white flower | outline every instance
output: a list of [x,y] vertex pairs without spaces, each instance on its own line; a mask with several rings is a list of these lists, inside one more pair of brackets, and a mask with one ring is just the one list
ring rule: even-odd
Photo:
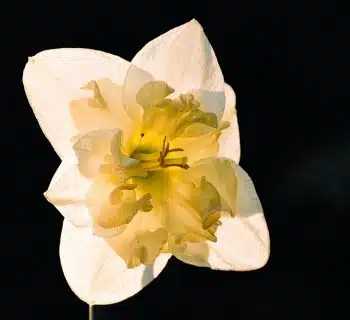
[[62,161],[50,184],[45,196],[64,216],[60,248],[61,264],[68,283],[77,296],[89,304],[108,304],[120,301],[134,295],[158,275],[172,255],[187,263],[222,270],[250,270],[262,267],[269,257],[269,235],[262,208],[251,179],[238,164],[240,155],[239,134],[235,108],[235,95],[231,87],[226,84],[213,50],[198,22],[193,20],[156,38],[141,49],[130,63],[114,55],[87,49],[56,49],[44,51],[29,59],[24,71],[23,80],[26,93],[41,127]]

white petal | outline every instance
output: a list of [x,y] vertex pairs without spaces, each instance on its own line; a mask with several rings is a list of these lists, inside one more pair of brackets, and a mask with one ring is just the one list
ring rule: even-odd
[[[208,261],[210,265],[215,269],[243,271],[258,269],[264,266],[269,258],[270,248],[269,232],[267,226],[264,216],[262,207],[254,187],[253,183],[245,171],[238,166],[236,172],[238,179],[238,197],[237,201],[238,211],[238,216],[234,218],[230,217],[221,217],[222,225],[218,227],[216,234],[218,239],[217,243],[209,242],[210,250]],[[224,263],[218,265],[218,257],[220,257]]]
[[[28,99],[43,131],[60,157],[71,147],[72,143],[71,138],[80,133],[75,126],[70,109],[71,100],[77,99],[86,98],[89,92],[80,89],[90,81],[105,78],[112,80],[115,84],[122,86],[126,72],[129,66],[128,62],[114,55],[95,50],[72,48],[56,49],[43,51],[30,58],[24,69],[23,76],[23,82]],[[107,129],[105,128],[94,128],[97,129]],[[122,91],[120,86],[120,96]],[[119,109],[123,111],[121,105]],[[119,123],[114,126],[118,127]]]
[[146,266],[142,265],[133,269],[127,269],[125,263],[105,241],[71,225],[66,219],[63,224],[60,247],[60,256],[62,268],[67,281],[74,293],[82,300],[91,305],[100,305],[117,303],[134,295],[147,285],[158,276],[167,263],[171,255],[167,254],[160,255],[152,265]]
[[232,88],[227,84],[225,84],[225,98],[226,98],[224,115],[223,116],[222,121],[227,121],[230,123],[230,127],[224,130],[219,138],[219,148],[218,157],[225,157],[229,158],[233,160],[238,164],[240,159],[240,139],[238,122],[236,112],[236,97],[234,92]]
[[89,212],[85,200],[86,195],[90,187],[92,182],[84,177],[79,170],[76,157],[72,154],[65,157],[54,175],[48,189],[44,194],[48,201],[54,205],[64,217],[77,227],[89,227],[91,223]]
[[170,87],[176,89],[172,96],[177,96],[181,93],[185,93],[193,91],[201,103],[201,107],[206,111],[210,111],[216,113],[220,119],[224,110],[225,103],[224,88],[224,81],[222,73],[213,49],[205,35],[201,26],[196,20],[191,20],[190,22],[175,28],[156,38],[144,46],[136,55],[132,60],[130,69],[125,79],[124,96],[134,96],[141,86],[152,79],[166,81]]

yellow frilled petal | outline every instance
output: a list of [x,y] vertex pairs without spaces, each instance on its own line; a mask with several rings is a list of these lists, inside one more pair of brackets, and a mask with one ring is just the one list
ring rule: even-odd
[[[210,227],[216,223],[219,217],[217,217],[213,224],[208,226],[205,225],[206,217],[201,216],[201,213],[194,203],[183,198],[174,193],[163,209],[166,217],[164,223],[169,233],[170,240],[169,243],[169,251],[174,254],[187,242],[197,242],[207,240],[216,241],[215,232],[216,225],[214,229]],[[177,245],[173,247],[172,245]]]
[[112,152],[111,147],[114,137],[121,132],[118,130],[101,130],[90,132],[78,138],[73,146],[73,150],[74,150],[77,156],[79,163],[79,168],[82,174],[90,178],[96,178],[101,172],[101,167],[106,161],[106,156],[108,155],[112,156]]
[[122,129],[125,133],[129,133],[134,128],[134,124],[127,114],[124,107],[122,99],[122,85],[114,83],[109,78],[102,78],[100,79],[93,79],[80,88],[86,94],[81,98],[72,100],[70,104],[70,112],[75,126],[78,130],[80,135],[96,130],[104,130],[117,128]]
[[219,148],[217,156],[229,158],[233,160],[238,164],[240,159],[240,139],[236,108],[236,97],[234,92],[232,88],[227,84],[225,84],[225,97],[226,99],[224,115],[223,114],[222,122],[227,121],[230,125],[227,129],[223,130],[218,140]]
[[115,251],[104,239],[92,235],[92,234],[76,228],[65,219],[63,225],[60,246],[60,258],[63,271],[66,279],[73,292],[82,300],[91,305],[102,305],[116,303],[126,299],[136,294],[157,277],[166,265],[168,260],[172,256],[169,254],[161,254],[155,259],[154,263],[146,266],[142,264],[135,268],[129,269],[122,258]]
[[135,105],[137,105],[135,97],[140,88],[145,84],[155,79],[164,81],[171,87],[175,89],[174,96],[184,93],[192,92],[199,101],[203,110],[209,112],[215,113],[219,119],[221,118],[225,107],[224,82],[222,73],[213,49],[205,35],[201,26],[195,19],[185,24],[175,28],[156,38],[144,46],[136,55],[133,59],[124,82],[124,99],[130,114],[137,113]]
[[177,258],[187,263],[199,266],[209,267],[213,269],[245,271],[257,269],[263,267],[269,258],[270,246],[269,234],[260,201],[257,195],[252,181],[240,166],[233,166],[238,181],[237,196],[237,213],[235,217],[223,215],[220,219],[221,224],[217,229],[215,234],[217,238],[217,242],[204,242],[188,244],[182,251],[175,254]]
[[55,49],[43,51],[30,58],[23,71],[23,83],[29,101],[43,131],[60,157],[72,147],[74,137],[92,130],[111,128],[127,129],[130,122],[121,103],[121,90],[126,72],[129,67],[129,63],[121,58],[110,54],[95,50],[71,48]]
[[174,92],[174,89],[169,87],[166,82],[162,81],[152,81],[145,84],[145,85],[141,87],[136,96],[136,100],[139,104],[145,108],[155,105],[156,105],[161,102],[166,97],[170,94]]
[[[171,200],[174,204],[172,210],[169,210],[168,219],[170,221],[169,228],[175,228],[177,224],[183,228],[183,233],[187,238],[190,233],[197,237],[191,239],[190,242],[196,242],[204,240],[209,240],[216,243],[216,231],[220,223],[219,219],[224,214],[234,216],[236,212],[237,178],[229,160],[225,159],[209,158],[194,164],[185,172],[180,172],[174,183],[174,188],[176,188],[170,196]],[[182,223],[185,221],[193,221],[190,223]],[[182,232],[175,231],[177,234]]]
[[[203,163],[195,164],[187,170],[177,170],[177,169],[152,173],[147,179],[137,178],[133,179],[133,183],[137,184],[141,192],[152,194],[152,203],[161,220],[161,223],[167,231],[169,235],[167,246],[164,250],[174,254],[183,250],[187,242],[216,241],[216,232],[217,228],[220,224],[219,219],[223,212],[233,215],[236,209],[229,206],[235,205],[236,181],[234,171],[231,167],[221,163],[226,161],[210,157],[207,162]],[[227,200],[227,195],[224,191],[225,189],[230,190],[232,199]],[[218,182],[220,179],[220,187]]]
[[[101,174],[112,180],[116,183],[121,183],[123,179],[129,177],[129,175],[144,176],[147,174],[139,165],[139,161],[131,158],[127,156],[122,147],[122,140],[124,140],[122,132],[116,129],[112,129],[110,130],[103,130],[90,132],[79,137],[73,146],[79,162],[79,168],[82,174],[89,178],[93,179],[97,178]],[[120,170],[121,166],[124,170]]]
[[149,212],[139,212],[120,235],[112,238],[106,238],[106,240],[111,247],[121,256],[129,268],[133,268],[138,266],[141,264],[148,265],[152,263],[160,253],[168,239],[168,235],[167,231],[163,226],[161,222],[161,218],[154,210]]
[[230,212],[233,217],[236,213],[237,178],[236,176],[235,169],[237,165],[230,159],[224,158],[208,158],[197,161],[188,171],[187,174],[184,174],[184,179],[188,179],[188,181],[199,181],[204,177],[211,184],[211,188],[215,188],[222,199],[222,204],[225,209]]
[[185,154],[188,160],[188,164],[191,166],[197,161],[204,158],[214,157],[218,154],[219,148],[218,139],[215,131],[198,137],[192,137],[182,138],[182,137],[174,139],[171,143],[172,148],[180,148],[185,150]]
[[95,234],[104,237],[112,237],[118,235],[124,231],[127,226],[139,211],[152,211],[151,197],[150,194],[146,194],[137,199],[135,190],[132,190],[137,186],[129,184],[123,184],[117,185],[110,181],[101,178],[93,183],[87,193],[86,198],[86,202],[93,221]]

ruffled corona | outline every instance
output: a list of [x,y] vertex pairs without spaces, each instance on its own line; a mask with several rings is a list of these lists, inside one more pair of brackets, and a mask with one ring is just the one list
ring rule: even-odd
[[[160,252],[169,252],[174,254],[182,248],[186,242],[216,241],[215,232],[220,223],[219,219],[224,211],[234,216],[234,208],[228,207],[214,184],[206,178],[207,172],[198,173],[196,162],[186,156],[189,147],[191,155],[197,149],[207,150],[207,158],[214,156],[212,149],[217,150],[217,140],[223,130],[229,127],[229,122],[222,122],[219,126],[216,114],[202,111],[200,105],[192,93],[181,94],[173,99],[167,97],[175,91],[163,81],[151,81],[142,86],[136,95],[137,101],[143,108],[142,122],[125,138],[121,130],[111,131],[105,134],[83,136],[76,141],[74,147],[78,157],[81,172],[94,181],[87,195],[86,199],[93,222],[95,234],[107,239],[109,243],[125,261],[129,267],[152,263]],[[96,80],[92,80],[82,88],[92,90],[92,98],[85,99],[86,108],[108,108],[107,100],[103,95]],[[133,221],[137,215],[143,216],[144,224],[137,226]],[[147,220],[150,216],[157,222],[155,226],[148,226]],[[118,244],[123,237],[127,238],[128,246]],[[234,175],[231,165],[225,168]],[[234,197],[235,184],[233,183],[231,193]],[[215,157],[210,160],[215,162]]]

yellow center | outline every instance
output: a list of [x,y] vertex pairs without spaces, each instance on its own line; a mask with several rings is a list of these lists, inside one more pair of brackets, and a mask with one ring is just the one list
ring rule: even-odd
[[[215,157],[217,152],[217,141],[222,131],[230,125],[226,121],[218,125],[217,116],[213,113],[203,111],[198,100],[190,92],[171,99],[167,97],[175,91],[162,81],[152,81],[141,87],[136,97],[137,103],[143,107],[142,121],[131,134],[124,136],[120,130],[114,135],[111,141],[110,153],[104,156],[104,160],[99,168],[100,177],[96,179],[88,195],[89,207],[97,230],[126,262],[129,267],[134,267],[142,263],[146,264],[151,263],[160,252],[180,252],[187,243],[209,240],[216,241],[215,232],[219,224],[220,212],[227,209],[232,212],[232,208],[221,196],[216,188],[206,177],[206,169],[197,169],[196,159],[200,159],[198,152],[204,158]],[[88,88],[94,90],[94,106],[108,108],[108,104],[102,95],[96,82]],[[221,164],[225,171],[228,166],[223,161]],[[212,151],[208,152],[207,144]]]

